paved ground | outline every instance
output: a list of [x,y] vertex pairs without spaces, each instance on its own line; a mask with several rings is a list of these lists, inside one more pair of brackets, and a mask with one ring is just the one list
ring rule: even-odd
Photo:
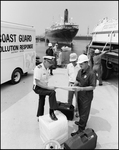
[[[31,92],[30,92],[24,97],[7,109],[1,113],[1,149],[39,149],[44,148],[44,146],[41,139],[40,138],[39,125],[37,121],[36,115],[38,99],[38,95],[36,95],[33,91]],[[96,149],[117,149],[118,147],[118,88],[115,86],[105,81],[103,86],[97,86],[94,92],[94,99],[93,99],[91,111],[87,126],[88,127],[93,128],[98,136],[97,146]],[[50,77],[49,84],[52,85],[66,85],[68,82],[65,69],[57,69],[55,70],[54,71],[54,75]],[[67,98],[67,91],[65,90],[57,89],[56,92],[57,100],[59,101],[66,102]],[[69,136],[70,138],[70,133],[76,130],[78,126],[74,125],[74,121],[78,119],[76,118],[75,117],[73,121],[69,121]],[[49,105],[48,100],[48,96],[46,99],[45,112],[46,115],[48,112]],[[75,104],[75,98],[74,100],[73,104],[74,102]]]

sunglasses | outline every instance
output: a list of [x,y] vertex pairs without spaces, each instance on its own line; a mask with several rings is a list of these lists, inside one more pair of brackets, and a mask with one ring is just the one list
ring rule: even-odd
[[53,60],[48,60],[47,58],[47,62],[51,64],[53,64]]

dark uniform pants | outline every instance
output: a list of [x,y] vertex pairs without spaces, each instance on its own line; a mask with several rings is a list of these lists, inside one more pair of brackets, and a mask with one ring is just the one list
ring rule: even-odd
[[80,116],[79,123],[79,128],[83,129],[84,130],[86,126],[88,119],[90,111],[92,99],[86,96],[85,91],[82,95],[79,91],[78,93],[78,97],[77,101],[79,113],[79,118]]
[[44,112],[45,98],[48,94],[49,98],[49,103],[50,109],[56,110],[58,107],[58,105],[56,99],[56,92],[54,90],[50,90],[44,89],[38,86],[34,86],[36,87],[33,87],[33,91],[34,90],[36,94],[39,94],[39,102],[38,106],[37,117],[40,116],[41,116],[45,113]]

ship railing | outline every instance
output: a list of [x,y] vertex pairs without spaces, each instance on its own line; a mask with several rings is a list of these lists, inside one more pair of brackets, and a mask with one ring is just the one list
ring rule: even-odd
[[78,29],[80,27],[78,25],[74,25],[72,26]]
[[52,28],[52,30],[62,29],[64,27],[61,26],[57,26],[59,27]]
[[50,29],[46,29],[46,31],[52,30],[63,29],[78,28],[77,29],[79,28],[78,25],[71,25],[73,26],[69,25],[60,25],[52,27]]
[[74,28],[79,29],[78,25],[67,25],[63,27],[66,28],[67,29],[68,28],[72,28],[70,29]]

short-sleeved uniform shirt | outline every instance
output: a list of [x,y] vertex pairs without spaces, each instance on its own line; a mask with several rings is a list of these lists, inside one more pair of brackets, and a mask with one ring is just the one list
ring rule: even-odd
[[33,81],[33,85],[36,85],[36,83],[35,79],[39,80],[45,85],[49,84],[48,83],[48,78],[49,74],[48,70],[50,70],[45,68],[43,63],[42,63],[38,65],[37,65],[34,70]]
[[81,67],[77,64],[75,67],[72,63],[69,63],[67,66],[67,72],[69,80],[69,82],[75,82],[77,74],[80,68]]
[[[95,88],[96,84],[96,78],[95,74],[92,69],[91,70],[89,65],[87,69],[84,73],[84,70],[80,69],[78,72],[76,79],[79,83],[80,88],[81,87],[94,86]],[[93,90],[89,91],[79,91],[79,98],[86,100],[92,100],[93,98]]]

